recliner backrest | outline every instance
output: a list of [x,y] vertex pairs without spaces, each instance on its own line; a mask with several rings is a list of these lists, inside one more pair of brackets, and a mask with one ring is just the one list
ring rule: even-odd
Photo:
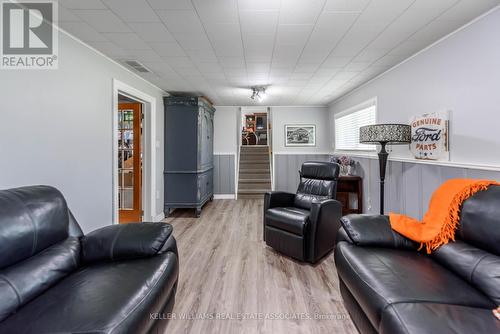
[[295,196],[294,205],[297,207],[310,210],[313,201],[321,201],[327,199],[335,199],[336,191],[339,173],[339,164],[332,162],[319,162],[309,161],[302,164],[300,174],[300,182]]
[[0,191],[0,296],[2,296],[0,303],[0,321],[6,318],[20,307],[49,288],[62,278],[78,268],[80,261],[80,242],[78,236],[81,235],[81,230],[68,209],[64,198],[60,192],[54,188],[46,186],[34,186]]
[[460,224],[455,234],[456,242],[451,242],[442,246],[431,254],[434,259],[454,272],[489,297],[496,305],[500,305],[500,186],[491,186],[487,190],[479,192],[464,202],[461,209]]

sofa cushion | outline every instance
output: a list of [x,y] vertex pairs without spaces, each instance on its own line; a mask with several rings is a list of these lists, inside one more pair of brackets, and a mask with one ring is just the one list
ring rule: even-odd
[[431,257],[439,263],[462,278],[490,298],[496,305],[500,305],[500,256],[497,256],[459,240],[455,241],[442,246],[432,253]]
[[46,186],[33,186],[0,191],[0,268],[6,267],[29,257],[52,245],[62,241],[68,237],[68,228],[69,214],[65,200],[60,192],[54,188]]
[[389,305],[384,311],[379,329],[380,333],[387,334],[406,333],[404,334],[428,333],[451,334],[490,333],[500,333],[500,322],[493,315],[491,309],[477,308],[468,306],[433,303],[398,303]]
[[309,218],[310,212],[306,210],[298,208],[292,207],[280,207],[266,210],[266,219],[267,225],[298,235],[304,235],[305,227]]
[[394,303],[423,302],[452,304],[484,308],[494,308],[495,304],[484,295],[452,272],[441,266],[430,258],[419,252],[367,247],[358,247],[346,242],[341,242],[337,245],[335,256],[338,274],[345,283],[374,326],[378,328],[382,312],[385,308]]
[[31,257],[15,265],[6,268],[0,271],[0,294],[1,298],[0,309],[0,321],[6,318],[34,298],[35,298],[54,285],[59,281],[71,273],[77,270],[79,265],[80,251],[80,242],[78,238],[70,237],[63,241],[50,247]]
[[101,333],[146,333],[155,320],[150,318],[150,313],[160,312],[174,289],[178,274],[178,262],[176,254],[172,252],[167,252],[153,257],[126,261],[118,261],[110,263],[102,263],[82,268],[64,279],[46,292],[23,307],[19,311],[0,323],[0,333],[35,333],[39,334],[52,333],[84,332]]

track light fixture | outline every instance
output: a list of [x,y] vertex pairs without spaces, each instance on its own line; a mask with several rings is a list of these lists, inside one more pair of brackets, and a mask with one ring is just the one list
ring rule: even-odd
[[266,96],[266,87],[260,86],[259,87],[255,86],[256,87],[251,87],[252,91],[251,99],[253,100],[257,99],[260,102],[262,102]]

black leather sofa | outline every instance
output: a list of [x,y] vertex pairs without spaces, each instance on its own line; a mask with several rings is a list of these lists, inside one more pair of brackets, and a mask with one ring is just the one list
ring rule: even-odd
[[476,194],[463,203],[460,225],[456,233],[456,240],[441,247],[430,255],[417,251],[418,245],[392,230],[387,216],[369,215],[350,215],[343,218],[335,251],[335,261],[340,283],[340,289],[345,305],[360,333],[437,333],[441,334],[500,333],[500,321],[493,316],[492,310],[500,304],[500,186],[495,186]]
[[157,333],[166,326],[166,320],[157,320],[165,317],[156,313],[169,313],[173,307],[178,277],[178,259],[176,243],[170,225],[161,223],[149,223],[118,225],[111,225],[85,235],[69,210],[61,193],[52,187],[34,186],[0,191],[0,333],[19,334],[28,333]]
[[297,260],[315,263],[333,249],[335,244],[336,234],[340,226],[341,210],[341,204],[335,198],[339,172],[338,164],[330,162],[306,162],[301,166],[299,187],[296,194],[278,191],[266,193],[264,199],[263,233],[266,244],[278,251]]

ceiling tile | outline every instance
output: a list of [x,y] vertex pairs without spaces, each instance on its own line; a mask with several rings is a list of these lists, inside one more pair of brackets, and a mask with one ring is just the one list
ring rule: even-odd
[[164,60],[171,66],[176,70],[178,68],[190,68],[194,67],[193,63],[191,61],[188,57],[163,57]]
[[249,104],[249,90],[240,88],[260,84],[272,84],[271,95],[265,104],[322,104],[342,95],[398,63],[496,5],[500,4],[499,0],[269,0],[60,0],[59,5],[61,27],[117,61],[137,59],[153,72],[142,76],[166,90],[208,95],[215,101],[228,105],[236,103]]
[[143,64],[149,69],[153,71],[159,75],[172,75],[176,73],[172,67],[165,62],[164,61],[156,62],[152,62],[144,61]]
[[119,17],[109,10],[75,10],[74,13],[81,18],[99,32],[129,32],[130,30]]
[[163,60],[162,59],[159,54],[152,50],[126,50],[127,53],[135,59],[141,62],[160,62]]
[[205,23],[239,23],[237,0],[193,0],[193,3],[201,19]]
[[259,11],[240,11],[240,17],[241,29],[243,34],[267,34],[275,32],[278,21],[279,12]]
[[64,7],[70,9],[107,9],[107,8],[103,3],[101,0],[84,0],[86,1],[78,0],[58,0],[58,3]]
[[127,22],[153,22],[160,21],[158,17],[151,7],[149,5],[146,0],[103,0],[107,6],[123,20]]
[[218,57],[219,59],[220,64],[225,68],[245,68],[245,61],[243,57]]
[[128,23],[128,26],[142,39],[147,42],[174,42],[175,40],[174,38],[166,28],[163,23],[157,22],[153,22],[149,23],[145,22],[138,22],[134,23]]
[[281,25],[281,23],[278,27],[276,39],[276,44],[293,45],[305,45],[315,25]]
[[98,32],[88,24],[84,22],[62,22],[61,25],[62,28],[71,34],[86,42],[95,41],[108,41],[108,39],[100,33]]
[[217,57],[214,51],[210,49],[202,52],[198,51],[200,50],[187,51],[188,56],[190,57],[192,61],[196,63],[203,62],[217,62]]
[[59,3],[58,10],[58,22],[63,22],[67,21],[76,22],[81,21],[81,18],[80,18],[70,10],[65,8],[61,5]]
[[213,62],[199,62],[195,63],[195,65],[202,74],[217,73],[222,73],[223,71],[222,67],[220,65],[217,61]]
[[118,46],[112,42],[106,41],[101,42],[97,41],[98,42],[85,42],[96,49],[101,52],[110,57],[123,57],[128,55],[128,53]]
[[245,10],[264,11],[276,11],[280,10],[281,0],[238,0],[238,4],[240,12],[241,11]]
[[102,33],[107,39],[112,41],[125,50],[148,50],[150,49],[149,45],[140,38],[134,33]]
[[306,1],[302,0],[287,0],[282,2],[281,13],[280,11],[279,22],[281,24],[314,24],[324,6],[325,0],[310,0]]
[[207,50],[212,50],[212,46],[205,34],[181,33],[173,33],[174,37],[175,37],[179,44],[184,50],[189,51],[200,50],[200,52],[204,52]]
[[190,0],[147,0],[151,7],[158,10],[192,10],[193,8],[192,4]]
[[361,12],[371,0],[327,0],[324,10],[326,11],[345,12]]
[[157,43],[149,43],[150,45],[160,56],[165,57],[185,57],[186,55],[185,51],[181,48],[177,42],[163,42],[159,43],[155,42]]
[[168,30],[172,33],[191,33],[204,34],[204,30],[198,17],[195,11],[171,11],[159,10],[157,12],[161,19],[165,24]]

